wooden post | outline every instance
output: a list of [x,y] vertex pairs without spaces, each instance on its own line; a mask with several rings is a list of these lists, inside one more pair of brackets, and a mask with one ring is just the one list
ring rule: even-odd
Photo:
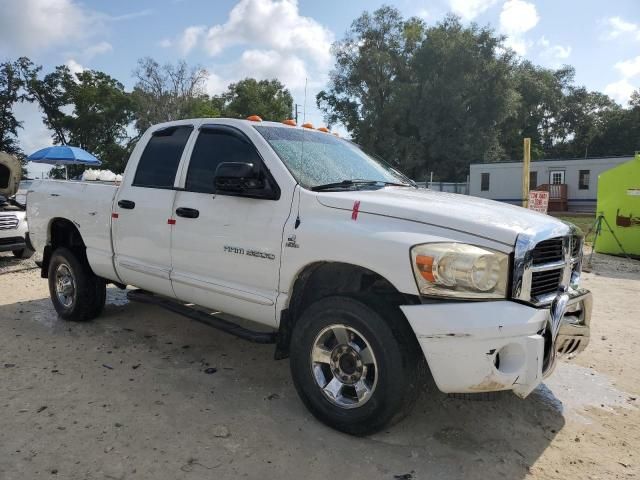
[[524,159],[523,163],[522,184],[522,205],[524,208],[528,208],[528,202],[530,183],[530,162],[531,158],[530,156],[531,138],[524,138]]

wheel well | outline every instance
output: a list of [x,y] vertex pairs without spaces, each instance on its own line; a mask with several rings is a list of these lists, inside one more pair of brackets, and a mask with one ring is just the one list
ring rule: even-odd
[[48,242],[44,249],[41,270],[41,278],[47,278],[50,259],[53,252],[60,247],[66,247],[84,253],[86,247],[79,231],[73,222],[67,219],[61,218],[55,218],[50,222],[48,234]]
[[412,304],[420,302],[416,296],[401,293],[386,279],[377,273],[363,267],[351,264],[335,262],[319,262],[306,266],[297,277],[290,295],[288,308],[282,312],[280,322],[276,352],[276,359],[287,358],[291,333],[297,320],[308,306],[320,299],[331,295],[364,296],[371,294],[391,305]]

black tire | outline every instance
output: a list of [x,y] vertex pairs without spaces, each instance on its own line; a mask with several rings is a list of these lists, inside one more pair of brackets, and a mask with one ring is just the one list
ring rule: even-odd
[[15,257],[19,259],[27,259],[31,258],[34,254],[35,252],[26,246],[25,248],[18,250],[13,250],[12,252],[14,256]]
[[[290,366],[294,384],[301,399],[314,416],[324,423],[340,431],[354,435],[368,435],[394,423],[405,417],[414,405],[425,379],[426,363],[414,334],[398,308],[378,302],[371,298],[362,299],[338,296],[332,296],[317,301],[308,307],[295,324],[290,345]],[[342,407],[329,400],[316,380],[311,354],[316,341],[329,326],[339,324],[353,329],[363,336],[375,355],[377,380],[368,399],[362,405],[349,408]],[[330,373],[324,380],[331,377]]]
[[[50,296],[55,309],[61,318],[72,321],[87,321],[99,316],[104,307],[106,299],[106,282],[93,273],[83,252],[58,247],[53,253],[49,264],[48,277]],[[73,292],[67,296],[71,301],[65,305],[59,297],[56,287],[58,269],[62,266],[69,272],[73,283]]]

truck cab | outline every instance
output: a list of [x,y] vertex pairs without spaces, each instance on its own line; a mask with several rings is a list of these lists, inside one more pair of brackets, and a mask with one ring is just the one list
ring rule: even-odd
[[53,303],[61,318],[86,321],[99,315],[105,300],[105,284],[132,285],[161,297],[163,301],[194,305],[245,319],[275,334],[276,358],[289,358],[294,383],[303,402],[317,418],[339,430],[354,434],[373,433],[409,411],[429,373],[442,392],[470,394],[508,389],[524,398],[551,373],[560,355],[579,353],[588,344],[592,294],[579,287],[583,239],[578,229],[546,215],[488,200],[421,189],[392,166],[367,154],[358,146],[324,131],[255,119],[186,119],[151,127],[135,145],[120,186],[83,182],[44,182],[33,185],[27,201],[32,241],[43,257],[42,276],[48,278]]

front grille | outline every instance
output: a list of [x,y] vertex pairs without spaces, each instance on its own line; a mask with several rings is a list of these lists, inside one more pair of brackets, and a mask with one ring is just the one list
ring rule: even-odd
[[0,230],[6,230],[13,229],[17,228],[19,221],[16,215],[0,215]]
[[554,238],[540,242],[536,245],[532,253],[532,263],[534,266],[551,263],[563,261],[563,238]]
[[532,272],[531,285],[531,297],[537,297],[555,292],[557,291],[561,281],[563,272],[562,268],[558,269],[538,272]]

